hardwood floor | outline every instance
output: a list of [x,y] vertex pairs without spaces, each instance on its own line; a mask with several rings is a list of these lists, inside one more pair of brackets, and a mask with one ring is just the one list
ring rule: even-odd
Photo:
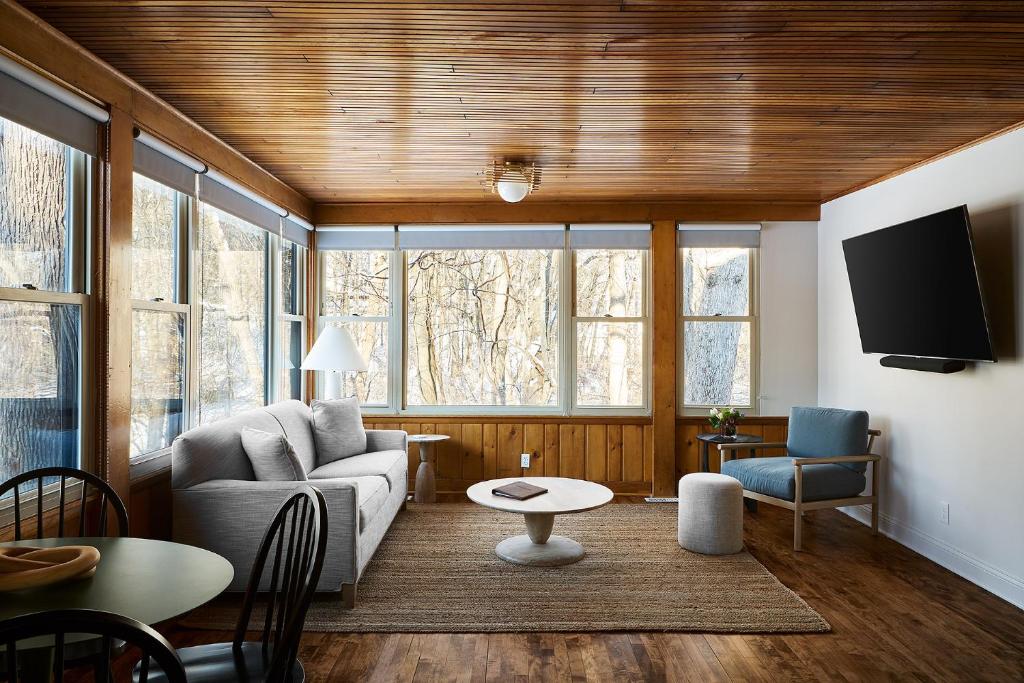
[[[805,553],[791,551],[791,518],[788,512],[762,505],[756,514],[746,513],[745,534],[749,550],[783,582],[804,598],[832,624],[833,633],[813,635],[727,635],[658,633],[418,634],[305,634],[301,656],[311,681],[698,681],[733,680],[755,681],[884,680],[954,681],[971,680],[1024,681],[1024,613],[887,538],[873,538],[867,529],[834,510],[808,513],[805,524]],[[231,633],[164,629],[176,646],[230,640]]]

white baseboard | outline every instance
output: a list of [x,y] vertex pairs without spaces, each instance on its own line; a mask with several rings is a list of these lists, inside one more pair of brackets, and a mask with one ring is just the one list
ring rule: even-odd
[[[881,512],[879,518],[879,531],[888,537],[909,548],[1023,610],[1024,608],[1024,580],[1011,575],[936,538],[903,523]],[[841,508],[842,512],[864,524],[870,526],[870,508],[866,505]]]

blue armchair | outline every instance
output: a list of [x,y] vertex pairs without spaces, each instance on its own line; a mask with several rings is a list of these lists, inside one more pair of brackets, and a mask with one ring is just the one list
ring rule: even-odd
[[[784,443],[734,444],[719,444],[722,473],[736,478],[743,485],[745,498],[783,507],[794,511],[794,550],[802,550],[802,515],[803,511],[866,504],[871,506],[872,533],[877,534],[879,481],[878,471],[880,456],[870,453],[874,439],[881,432],[869,429],[867,412],[828,408],[794,407],[789,418],[788,442]],[[785,448],[788,455],[779,457],[732,459],[738,450],[761,449]],[[861,495],[866,487],[865,471],[870,462],[872,479],[871,495]]]

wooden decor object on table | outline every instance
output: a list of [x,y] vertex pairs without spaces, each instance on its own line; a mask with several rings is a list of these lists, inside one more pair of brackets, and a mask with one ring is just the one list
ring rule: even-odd
[[96,547],[82,545],[50,548],[20,547],[0,547],[0,591],[13,591],[50,585],[68,580],[87,578],[93,575],[100,560],[100,554]]

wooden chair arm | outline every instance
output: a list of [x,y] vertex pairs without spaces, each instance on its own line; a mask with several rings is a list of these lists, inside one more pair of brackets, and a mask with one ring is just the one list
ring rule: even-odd
[[843,456],[823,457],[817,458],[813,457],[801,458],[793,458],[793,465],[798,468],[804,465],[823,464],[837,464],[863,462],[878,462],[881,456],[874,454],[862,454],[864,455]]
[[720,452],[726,451],[759,449],[770,448],[785,448],[787,444],[783,442],[759,442],[757,443],[728,443],[718,444],[718,448]]
[[876,436],[876,437],[881,435],[881,431],[877,429],[869,429],[867,433],[871,436]]

